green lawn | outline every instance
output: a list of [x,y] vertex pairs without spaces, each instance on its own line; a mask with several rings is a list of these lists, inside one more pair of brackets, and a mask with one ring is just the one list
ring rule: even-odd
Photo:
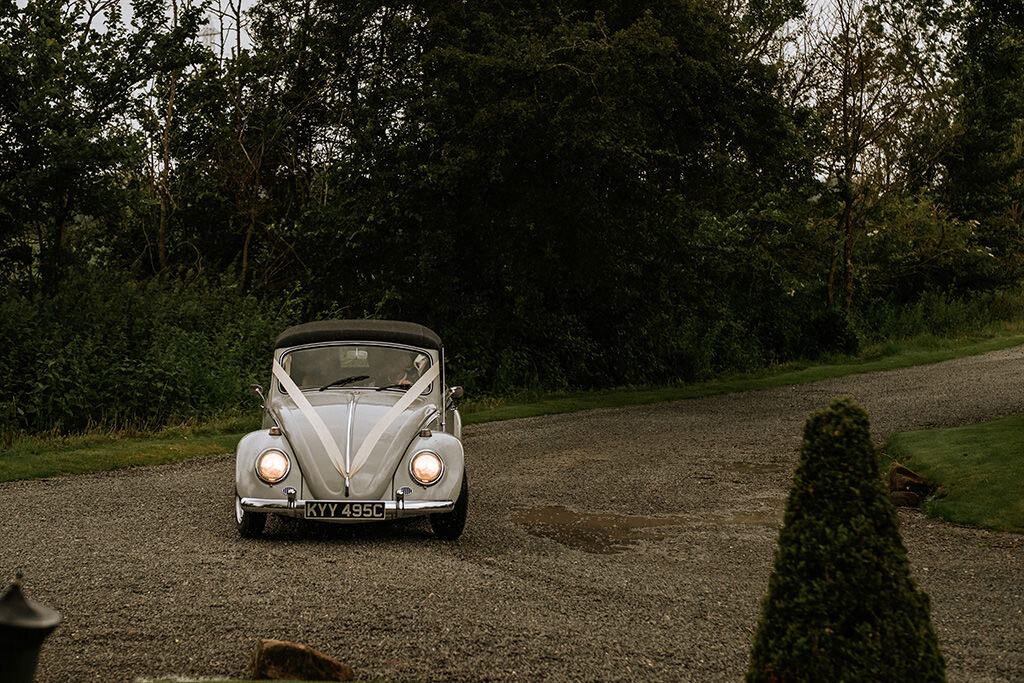
[[959,524],[1024,533],[1024,414],[984,423],[954,428],[900,433],[891,436],[886,445],[887,456],[904,464],[939,486],[935,495],[924,504],[927,515]]
[[64,438],[27,438],[17,441],[0,454],[0,482],[111,470],[134,466],[167,464],[195,457],[233,452],[240,437],[246,432],[259,428],[258,415],[218,421],[197,427],[182,427],[168,428],[151,435],[130,435],[100,432]]

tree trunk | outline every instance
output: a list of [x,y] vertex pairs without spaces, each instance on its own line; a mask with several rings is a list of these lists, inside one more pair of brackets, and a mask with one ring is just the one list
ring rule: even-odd
[[832,246],[828,279],[827,284],[827,298],[828,308],[831,309],[835,306],[835,301],[836,297],[835,292],[836,272],[837,274],[839,255],[838,246],[833,242]]
[[43,221],[38,232],[39,236],[39,261],[43,290],[50,293],[55,292],[60,282],[63,278],[68,259],[68,224],[71,216],[70,201],[65,197],[58,212],[52,219]]
[[250,245],[254,233],[256,221],[255,216],[255,210],[252,206],[250,209],[249,223],[247,228],[243,247],[241,269],[238,285],[238,290],[239,294],[245,293],[246,285]]
[[852,266],[853,248],[853,231],[852,210],[853,202],[851,197],[844,201],[844,208],[840,223],[840,229],[844,235],[843,263],[844,275],[844,282],[843,303],[844,311],[849,312],[852,304],[853,282],[853,270]]

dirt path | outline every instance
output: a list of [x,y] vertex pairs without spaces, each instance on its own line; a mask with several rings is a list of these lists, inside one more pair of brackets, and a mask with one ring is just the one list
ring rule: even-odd
[[[364,528],[316,526],[273,520],[263,541],[242,541],[232,523],[233,458],[224,456],[117,473],[0,485],[0,583],[22,568],[29,596],[62,610],[66,621],[45,644],[36,681],[127,681],[165,676],[241,677],[257,637],[301,641],[351,663],[361,677],[391,680],[741,680],[772,562],[776,536],[805,418],[837,396],[853,396],[870,412],[876,441],[897,430],[961,424],[1024,411],[1024,352],[1024,347],[941,364],[746,394],[484,425],[467,430],[472,502],[466,535],[455,545],[435,541],[422,521]],[[916,580],[931,595],[933,615],[952,681],[1013,681],[1024,677],[1024,537],[941,525],[904,510],[901,524]]]

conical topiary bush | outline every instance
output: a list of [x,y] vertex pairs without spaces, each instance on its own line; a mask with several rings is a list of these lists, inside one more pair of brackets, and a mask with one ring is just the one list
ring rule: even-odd
[[753,643],[747,681],[912,681],[945,681],[945,666],[930,619],[928,595],[916,589],[899,532],[896,512],[881,481],[866,411],[849,399],[835,400],[827,410],[812,416],[806,423],[799,463],[788,499],[773,570]]

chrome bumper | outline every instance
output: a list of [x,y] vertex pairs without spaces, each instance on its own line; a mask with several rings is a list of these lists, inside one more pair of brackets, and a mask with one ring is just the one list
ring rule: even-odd
[[[451,512],[454,508],[454,501],[382,501],[385,506],[385,520],[419,516],[430,514]],[[241,507],[248,512],[269,513],[298,518],[305,518],[306,500],[298,499],[293,503],[287,500],[252,498],[246,497],[241,499]],[[327,519],[317,518],[316,521],[322,521],[330,523],[361,523],[381,520],[353,519]],[[307,502],[321,502],[313,499]],[[362,502],[381,502],[379,501],[358,501]]]

